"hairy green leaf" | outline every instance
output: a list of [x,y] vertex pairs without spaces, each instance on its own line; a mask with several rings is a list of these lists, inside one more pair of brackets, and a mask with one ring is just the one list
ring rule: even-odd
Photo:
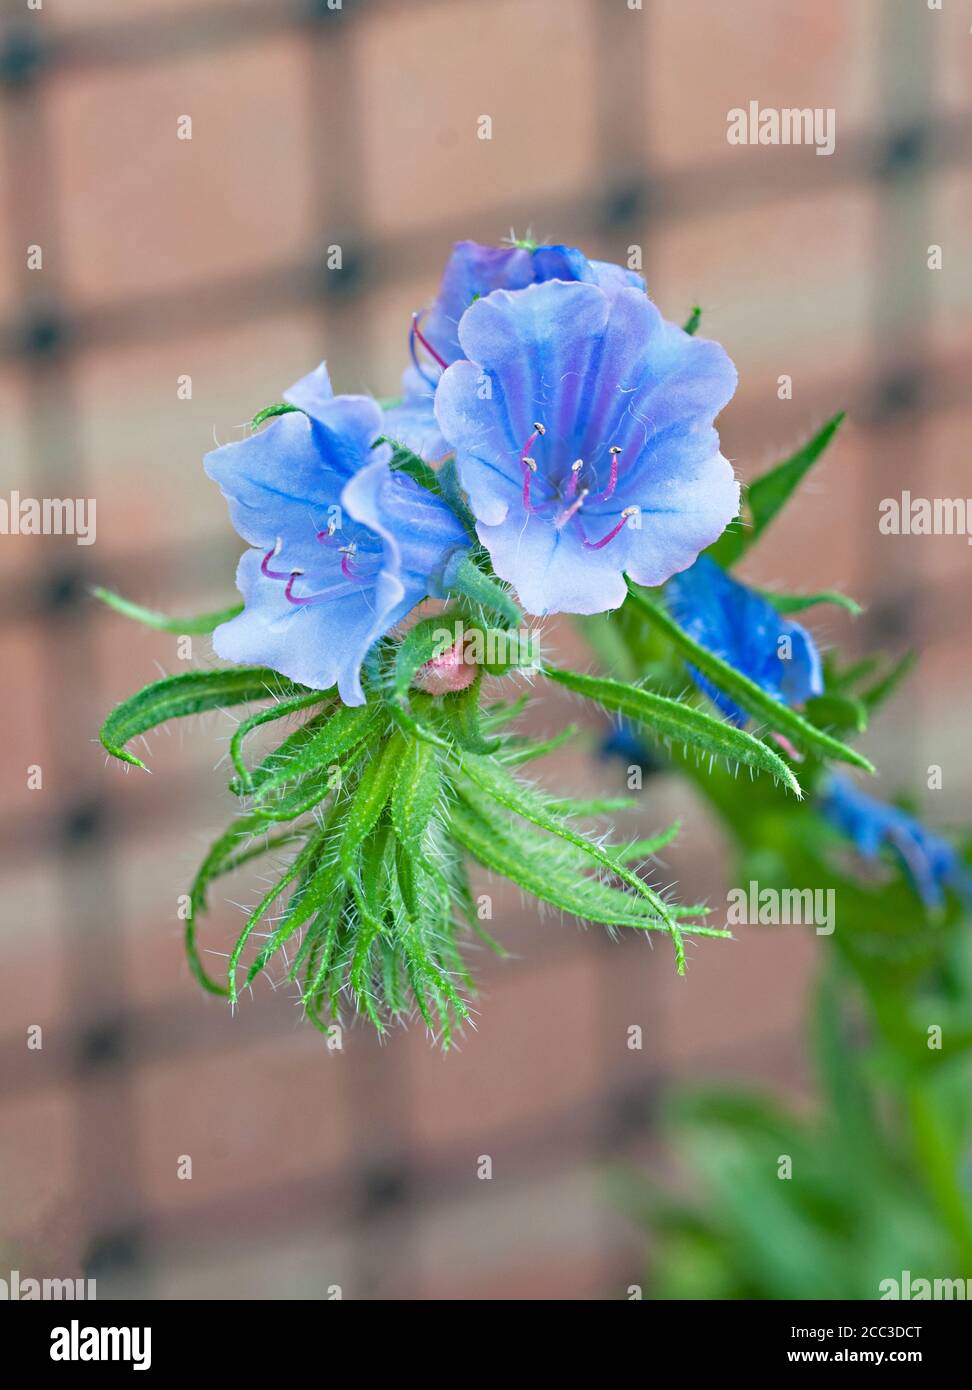
[[134,738],[168,720],[241,703],[293,694],[302,689],[267,668],[257,667],[234,667],[215,671],[195,671],[165,678],[146,687],[116,707],[104,722],[100,734],[102,744],[111,755],[122,761],[144,768],[145,763],[125,750],[125,745]]
[[754,682],[688,635],[663,607],[633,586],[629,586],[630,597],[639,611],[665,636],[688,661],[747,712],[765,721],[769,728],[793,738],[799,745],[823,758],[833,758],[873,772],[873,765],[862,755],[840,741],[825,733],[793,710],[775,699]]
[[798,797],[802,796],[800,785],[790,768],[772,749],[743,730],[714,718],[703,711],[675,700],[612,680],[574,673],[557,668],[544,667],[544,673],[551,679],[607,708],[627,716],[663,739],[695,747],[708,754],[744,764],[778,779]]

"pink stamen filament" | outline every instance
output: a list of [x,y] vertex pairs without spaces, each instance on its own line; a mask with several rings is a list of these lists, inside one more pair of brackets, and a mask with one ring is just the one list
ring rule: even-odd
[[583,468],[583,460],[578,459],[572,466],[565,493],[566,500],[572,498],[576,492],[579,482],[581,472]]
[[285,588],[285,597],[287,601],[296,606],[301,606],[317,603],[348,592],[346,583],[336,584],[316,593],[305,596],[295,596],[292,591],[295,579],[301,576],[302,571],[295,571],[290,576]]
[[616,525],[603,537],[595,542],[588,540],[578,519],[575,523],[584,547],[593,550],[598,550],[604,547],[614,539],[626,525],[629,518],[640,510],[637,506],[624,508]]
[[274,547],[265,554],[261,563],[261,573],[266,577],[277,580],[288,579],[288,572],[281,571],[277,571],[269,569],[269,562],[279,551],[281,543],[278,540]]
[[412,331],[415,337],[426,351],[444,371],[448,365],[445,360],[428,341],[423,334],[419,326],[420,317],[418,313],[414,313],[412,321]]
[[557,529],[562,529],[565,524],[573,518],[580,509],[588,495],[588,489],[582,489],[569,507],[565,510],[555,519],[554,524]]
[[611,469],[607,488],[593,499],[599,501],[608,501],[613,495],[617,486],[619,471],[619,457],[622,450],[617,446],[612,446],[610,450],[611,458]]
[[537,465],[535,460],[529,456],[529,452],[537,438],[543,436],[546,431],[542,423],[534,422],[533,431],[523,445],[520,452],[520,459],[522,474],[522,499],[525,510],[531,514],[539,514],[540,508],[532,502],[530,495],[530,487],[531,475],[537,472]]

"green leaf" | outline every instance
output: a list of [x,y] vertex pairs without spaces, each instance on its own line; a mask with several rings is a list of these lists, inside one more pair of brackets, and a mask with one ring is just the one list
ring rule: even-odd
[[865,732],[868,726],[868,711],[863,702],[852,697],[828,692],[822,695],[809,699],[804,706],[806,716],[817,726],[823,728],[849,729],[859,733]]
[[423,841],[426,829],[442,795],[442,771],[439,757],[430,745],[413,740],[409,742],[402,757],[391,799],[391,819],[399,842],[413,858],[423,857]]
[[[515,830],[496,816],[484,817],[480,810],[464,802],[453,807],[450,822],[455,837],[480,864],[517,884],[532,895],[577,918],[601,925],[631,927],[642,930],[668,932],[668,927],[654,915],[647,912],[641,899],[574,872],[570,856],[550,855],[550,838],[520,827]],[[682,924],[682,932],[701,936],[730,937],[731,933],[721,929],[708,928],[691,924]]]
[[299,781],[309,774],[325,772],[331,767],[340,766],[343,774],[360,753],[363,744],[382,722],[383,711],[380,704],[374,702],[363,706],[342,706],[322,718],[311,721],[283,744],[252,774],[251,785],[255,787],[256,809],[265,804],[268,797],[286,784]]
[[[185,949],[190,968],[198,983],[209,992],[224,996],[228,994],[227,988],[211,979],[202,964],[198,951],[196,937],[198,919],[206,912],[208,886],[215,879],[231,872],[241,865],[267,852],[304,837],[303,832],[294,830],[274,837],[264,835],[265,823],[259,817],[251,815],[239,818],[211,845],[191,885],[189,907],[185,930]],[[247,842],[241,850],[241,842]]]
[[843,608],[854,616],[858,616],[865,611],[855,600],[837,591],[824,591],[807,595],[785,595],[762,590],[762,596],[774,606],[778,612],[785,615],[800,612],[821,604],[832,604]]
[[912,670],[917,660],[915,653],[909,651],[881,678],[861,692],[859,697],[871,712],[887,700]]
[[355,873],[358,852],[366,838],[374,829],[394,787],[406,746],[402,733],[395,732],[365,768],[350,805],[344,809],[343,818],[344,827],[340,848],[340,862],[349,876]]
[[241,722],[233,734],[230,745],[230,756],[239,777],[239,789],[244,793],[252,790],[251,774],[242,757],[242,747],[244,739],[254,729],[262,725],[288,716],[323,702],[333,702],[335,697],[329,692],[314,691],[309,694],[296,696],[290,699],[284,700],[269,708],[259,711]]
[[690,637],[662,606],[629,583],[629,594],[636,607],[676,648],[688,661],[742,708],[766,722],[769,728],[793,738],[798,744],[822,758],[834,758],[873,773],[875,768],[863,755],[819,729],[787,706],[776,700],[754,682]]
[[148,686],[116,707],[105,720],[100,733],[101,742],[112,757],[145,769],[145,763],[125,750],[125,745],[134,738],[168,720],[201,712],[302,690],[270,669],[261,667],[236,667],[223,670],[191,672],[165,678]]
[[782,508],[827,447],[845,418],[845,412],[839,412],[796,452],[754,481],[745,491],[750,525],[739,528],[727,529],[707,553],[727,568],[736,562],[754,543]]
[[681,702],[612,680],[574,673],[557,668],[544,667],[544,675],[607,708],[623,714],[647,728],[660,738],[695,747],[708,754],[744,764],[778,779],[799,798],[803,795],[799,783],[788,765],[764,743],[742,730]]
[[673,937],[680,973],[684,972],[684,952],[677,927],[667,905],[645,881],[627,869],[615,854],[572,827],[558,812],[551,809],[542,794],[516,779],[500,765],[486,758],[469,755],[462,758],[461,769],[488,798],[536,826],[568,842],[591,859],[592,863],[613,873],[637,895],[643,898],[662,923],[666,924]]
[[697,305],[693,308],[688,318],[683,326],[683,331],[692,336],[697,332],[702,316],[702,307]]
[[121,614],[154,629],[182,635],[208,634],[222,623],[230,620],[244,610],[242,601],[224,609],[190,618],[175,618],[139,605],[110,590],[100,587],[95,587],[90,591],[94,597]]
[[314,833],[278,880],[270,888],[250,915],[231,952],[228,965],[228,993],[231,1004],[235,1004],[238,999],[236,975],[240,959],[250,937],[266,913],[283,891],[302,874],[328,833],[325,827]]

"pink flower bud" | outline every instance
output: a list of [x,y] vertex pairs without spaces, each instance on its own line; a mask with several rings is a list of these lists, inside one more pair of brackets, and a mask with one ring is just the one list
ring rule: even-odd
[[427,693],[438,696],[459,692],[469,687],[474,681],[479,671],[477,664],[465,660],[461,644],[454,644],[446,650],[424,664],[415,675],[414,685]]

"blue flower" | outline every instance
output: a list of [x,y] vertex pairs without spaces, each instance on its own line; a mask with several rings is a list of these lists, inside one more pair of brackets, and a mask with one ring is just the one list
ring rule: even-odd
[[299,410],[280,416],[258,433],[208,454],[204,467],[226,496],[235,529],[253,548],[241,557],[236,582],[245,600],[244,612],[214,632],[214,648],[221,657],[234,662],[264,664],[299,683],[321,690],[337,684],[341,699],[350,706],[365,703],[359,670],[370,647],[437,585],[437,578],[450,555],[469,542],[462,525],[442,501],[407,476],[389,469],[390,446],[376,443],[381,431],[381,408],[364,396],[334,396],[324,364],[284,394]]
[[610,262],[590,261],[580,250],[560,245],[528,246],[524,245],[490,246],[462,240],[453,249],[436,299],[424,314],[414,316],[409,341],[412,363],[402,378],[402,403],[385,411],[385,434],[427,459],[438,459],[450,450],[438,427],[433,410],[433,397],[440,374],[447,366],[465,356],[458,338],[458,324],[468,306],[497,289],[517,290],[553,279],[596,284],[610,294],[624,287],[646,288],[640,275]]
[[618,607],[626,597],[625,572],[638,583],[655,586],[692,563],[737,513],[739,489],[711,422],[736,389],[736,370],[719,344],[691,337],[667,321],[641,290],[628,286],[610,294],[597,285],[553,280],[514,292],[499,290],[475,302],[462,317],[458,337],[466,359],[449,365],[438,386],[434,408],[444,436],[455,447],[458,471],[497,575],[514,585],[525,608],[534,615],[564,611],[590,614]]
[[[794,707],[823,692],[824,684],[820,654],[812,637],[800,624],[784,619],[767,599],[730,577],[712,558],[701,555],[693,566],[670,580],[664,591],[671,614],[690,637],[728,663],[782,703]],[[729,719],[742,727],[749,716],[692,666],[688,667],[693,679]]]
[[945,888],[950,888],[962,899],[968,908],[972,908],[972,873],[953,846],[904,811],[861,792],[848,778],[832,773],[824,789],[819,808],[825,820],[848,837],[866,860],[878,860],[882,847],[888,846],[900,861],[912,886],[928,909],[940,909],[944,903]]

